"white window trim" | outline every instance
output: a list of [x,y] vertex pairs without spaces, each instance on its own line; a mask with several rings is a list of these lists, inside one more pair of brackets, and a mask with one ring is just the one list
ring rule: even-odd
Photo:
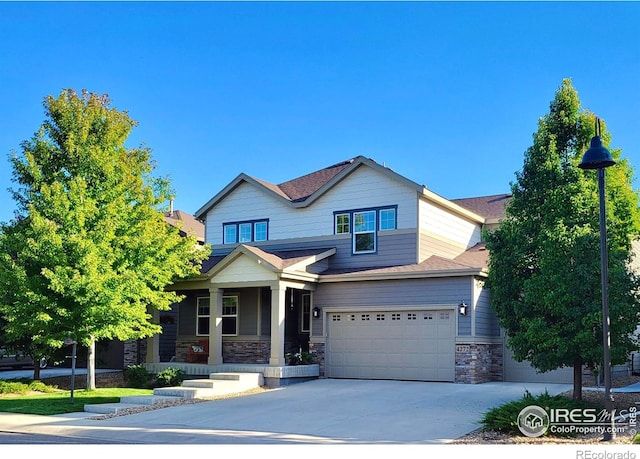
[[[353,211],[353,221],[352,225],[353,229],[352,244],[352,254],[364,254],[375,253],[377,249],[377,238],[378,212],[375,210],[367,210],[363,211]],[[356,231],[356,214],[373,214],[373,229],[364,231]],[[357,236],[362,234],[373,234],[373,249],[369,250],[362,250],[360,251],[356,250],[357,246],[356,241]]]
[[[300,322],[300,332],[310,332],[311,324],[311,293],[303,293],[301,296]],[[307,318],[307,322],[308,328],[305,329],[305,315]],[[305,299],[309,299],[306,302]]]
[[[239,320],[238,316],[239,308],[239,299],[238,295],[224,295],[223,298],[222,314],[221,316],[223,323],[225,318],[235,318],[235,334],[230,334],[222,333],[222,336],[238,336],[239,326]],[[236,298],[235,310],[235,314],[224,314],[224,298]]]
[[[209,336],[209,334],[200,333],[199,328],[200,319],[203,318],[210,320],[211,312],[210,297],[197,297],[196,300],[196,336]],[[209,314],[203,315],[205,314],[200,314],[200,300],[207,300],[208,304],[208,308]]]

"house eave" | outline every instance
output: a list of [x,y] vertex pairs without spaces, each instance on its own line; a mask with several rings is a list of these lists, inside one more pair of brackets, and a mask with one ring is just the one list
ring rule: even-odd
[[372,281],[395,280],[431,278],[450,277],[470,277],[468,276],[487,277],[488,272],[484,269],[478,268],[467,268],[463,269],[434,270],[424,271],[400,272],[375,273],[359,272],[355,273],[335,274],[320,275],[318,282],[321,283],[359,281]]
[[421,193],[422,196],[430,201],[458,214],[480,224],[486,223],[486,219],[483,217],[451,201],[431,191],[425,187],[423,187]]

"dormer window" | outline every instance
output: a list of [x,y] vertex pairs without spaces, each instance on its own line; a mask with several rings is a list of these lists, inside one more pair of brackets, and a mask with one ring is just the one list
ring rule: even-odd
[[352,233],[352,254],[358,254],[375,253],[377,250],[377,231],[385,231],[397,229],[397,206],[391,206],[387,207],[334,212],[334,224],[335,234],[341,234]]
[[259,220],[223,223],[223,243],[227,244],[253,242],[268,241],[268,220],[264,219],[265,220]]

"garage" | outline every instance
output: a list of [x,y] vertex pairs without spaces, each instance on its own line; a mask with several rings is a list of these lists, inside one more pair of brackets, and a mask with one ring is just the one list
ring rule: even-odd
[[573,383],[573,368],[564,368],[544,373],[540,373],[534,368],[527,361],[519,362],[514,359],[512,351],[505,344],[504,349],[504,381],[513,382],[530,382],[553,383]]
[[453,310],[387,310],[381,311],[361,311],[327,312],[327,333],[326,376],[333,378],[380,379],[431,381],[455,381],[455,351],[456,317]]

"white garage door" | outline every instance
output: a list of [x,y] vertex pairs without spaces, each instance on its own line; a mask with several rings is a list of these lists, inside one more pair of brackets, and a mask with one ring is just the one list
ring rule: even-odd
[[438,310],[436,311],[401,311],[341,312],[329,313],[327,317],[327,333],[326,376],[334,378],[385,379],[433,381],[455,381],[455,316],[453,310]]
[[505,345],[504,348],[504,381],[517,382],[531,382],[554,383],[573,383],[573,368],[565,368],[544,373],[538,373],[536,369],[531,366],[528,361],[519,362],[514,359],[512,351]]

